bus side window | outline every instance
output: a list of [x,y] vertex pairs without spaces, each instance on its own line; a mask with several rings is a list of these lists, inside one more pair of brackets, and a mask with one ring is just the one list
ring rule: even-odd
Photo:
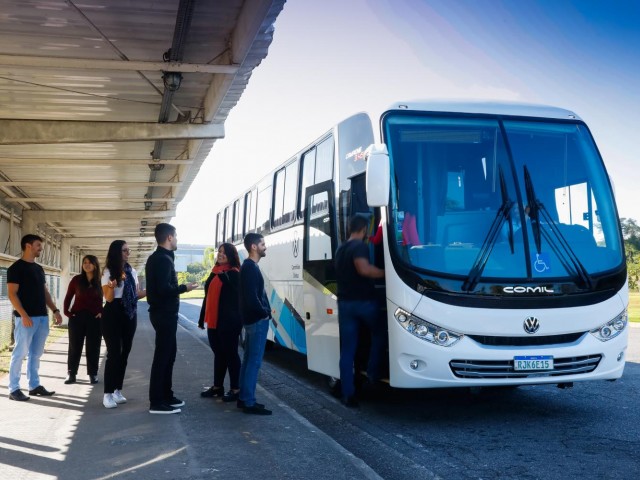
[[333,137],[331,136],[318,144],[316,157],[315,180],[316,184],[333,179],[333,168],[334,146]]
[[264,234],[268,230],[272,200],[272,188],[270,183],[265,187],[259,191],[258,195],[257,210],[256,233]]
[[315,147],[303,154],[301,160],[299,197],[298,198],[298,218],[302,218],[304,214],[305,206],[306,189],[315,183],[315,177],[316,149]]

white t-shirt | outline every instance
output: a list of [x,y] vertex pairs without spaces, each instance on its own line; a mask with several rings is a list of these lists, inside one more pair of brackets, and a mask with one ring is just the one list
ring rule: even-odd
[[[101,285],[106,286],[110,280],[110,272],[108,268],[104,268],[103,273],[101,280]],[[122,298],[124,287],[124,280],[119,285],[114,288],[114,298]],[[139,284],[136,270],[132,268],[132,275],[135,283],[136,291],[137,292],[139,288]]]

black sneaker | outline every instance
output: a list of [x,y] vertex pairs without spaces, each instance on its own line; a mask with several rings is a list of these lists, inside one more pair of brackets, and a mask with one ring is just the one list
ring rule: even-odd
[[26,401],[30,400],[30,397],[26,396],[20,389],[16,389],[18,390],[15,390],[9,394],[9,398],[10,400],[19,401]]
[[178,397],[173,396],[171,399],[167,400],[166,404],[170,406],[170,407],[177,408],[181,407],[185,405],[184,401],[177,398]]
[[39,385],[39,386],[31,390],[29,390],[29,394],[31,395],[40,396],[50,396],[54,395],[55,391],[49,391],[45,389],[42,385]]
[[91,385],[92,384],[97,384],[99,382],[98,377],[97,375],[89,375]]
[[151,414],[176,414],[181,412],[181,408],[176,408],[169,405],[164,404],[160,404],[158,405],[152,405],[149,410],[150,415]]
[[239,392],[228,391],[222,398],[223,402],[227,403],[229,402],[238,401],[239,397]]
[[[238,399],[236,403],[237,408],[245,408],[245,402],[241,400]],[[256,407],[260,408],[264,408],[265,406],[266,405],[257,402],[253,405]]]
[[211,386],[211,387],[204,391],[200,393],[201,397],[209,398],[214,397],[219,397],[224,395],[224,388],[222,387],[217,387]]
[[260,407],[256,405],[250,406],[249,407],[245,406],[243,409],[243,413],[249,414],[262,415],[272,415],[272,411],[265,408],[264,406]]
[[68,373],[68,375],[65,380],[64,383],[65,384],[72,384],[76,383],[76,374],[70,373]]

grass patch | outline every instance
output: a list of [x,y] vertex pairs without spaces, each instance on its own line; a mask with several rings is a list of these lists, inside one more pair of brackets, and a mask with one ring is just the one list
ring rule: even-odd
[[[49,335],[46,342],[45,347],[50,344],[56,342],[59,338],[68,336],[67,335],[68,330],[66,325],[64,326],[50,326]],[[0,374],[5,374],[9,372],[9,366],[12,352],[7,347],[0,352]]]
[[180,295],[180,299],[203,299],[204,297],[204,290],[203,288],[199,288],[182,294]]
[[629,292],[629,306],[628,311],[629,321],[634,322],[640,322],[640,292]]

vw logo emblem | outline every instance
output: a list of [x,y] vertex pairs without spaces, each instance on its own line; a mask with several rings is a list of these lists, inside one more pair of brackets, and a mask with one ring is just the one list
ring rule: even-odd
[[298,257],[299,251],[299,239],[298,232],[296,231],[294,231],[293,237],[294,235],[293,244],[293,255],[296,259]]
[[535,317],[531,316],[526,318],[524,322],[523,327],[526,333],[530,334],[534,334],[535,333],[539,330],[540,326],[539,320]]

